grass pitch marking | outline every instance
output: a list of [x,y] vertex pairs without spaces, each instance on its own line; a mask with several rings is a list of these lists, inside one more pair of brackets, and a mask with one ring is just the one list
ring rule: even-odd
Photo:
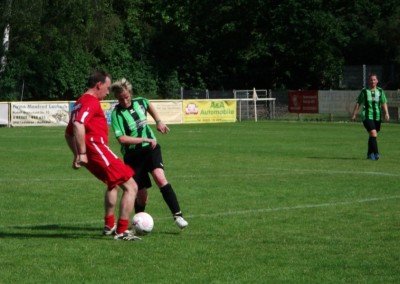
[[[275,212],[294,210],[308,209],[328,207],[342,206],[375,202],[390,200],[400,199],[400,195],[393,195],[395,196],[377,197],[347,201],[315,204],[307,204],[294,206],[282,207],[246,210],[236,211],[220,212],[204,214],[189,215],[185,215],[185,219],[205,218],[226,216],[230,216],[246,214]],[[26,228],[33,227],[50,226],[47,222],[46,224],[30,224],[10,225],[0,226],[0,228]],[[97,223],[102,224],[103,220],[90,221],[82,222],[60,223],[54,223],[54,225],[78,225],[93,224]],[[163,220],[170,219],[170,217],[158,217],[153,220]]]
[[[320,173],[334,175],[370,175],[381,176],[396,177],[400,177],[400,173],[375,172],[351,171],[320,170],[316,169],[299,169],[277,168],[265,168],[265,171],[261,172],[252,172],[246,173],[246,176],[256,176],[287,175],[287,173],[281,173],[284,172],[289,172],[293,174],[316,173]],[[66,181],[84,181],[97,180],[89,175],[87,177],[79,178],[73,178],[75,177],[67,178],[30,178],[29,181],[32,182],[43,182]],[[9,177],[7,178],[0,178],[0,182],[23,182],[19,177]],[[172,178],[203,178],[203,175],[171,175]],[[220,174],[219,177],[232,177],[236,176],[236,174]]]
[[216,217],[236,215],[258,213],[274,212],[283,211],[303,209],[310,209],[315,208],[330,207],[341,206],[359,204],[365,203],[382,201],[389,200],[400,199],[400,195],[396,195],[394,196],[380,197],[363,199],[348,201],[334,202],[330,203],[312,204],[299,205],[295,206],[285,207],[267,208],[261,209],[253,209],[249,210],[233,211],[206,214],[190,215],[185,215],[185,218],[212,217]]

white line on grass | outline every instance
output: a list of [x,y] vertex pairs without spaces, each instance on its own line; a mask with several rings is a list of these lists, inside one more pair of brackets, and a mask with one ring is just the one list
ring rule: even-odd
[[[330,203],[310,204],[299,205],[295,206],[281,207],[272,208],[254,209],[245,210],[237,211],[231,211],[211,213],[204,214],[190,215],[185,215],[185,218],[189,219],[196,218],[205,218],[237,215],[259,213],[274,212],[291,210],[306,209],[329,207],[341,206],[358,204],[383,201],[387,200],[400,199],[400,195],[393,195],[395,196],[378,197],[372,198],[360,199],[349,201],[334,202]],[[51,225],[63,227],[64,226],[78,225],[93,224],[97,223],[102,224],[102,220],[95,220],[97,221],[75,222],[71,223],[33,224],[4,225],[0,225],[0,229],[5,228],[19,228],[42,227],[51,226]],[[157,220],[164,220],[172,218],[170,217],[161,217],[153,219]]]
[[350,201],[335,202],[331,203],[311,204],[300,205],[287,207],[268,208],[260,209],[255,209],[236,211],[232,211],[216,213],[206,214],[201,214],[189,216],[190,215],[185,215],[185,217],[193,218],[204,217],[215,217],[235,215],[258,213],[273,212],[290,210],[303,209],[317,208],[326,207],[331,207],[349,205],[366,203],[371,202],[383,201],[387,200],[400,199],[400,195],[393,196],[381,197],[374,198],[362,199]]
[[318,172],[316,173],[333,174],[343,174],[364,175],[368,175],[387,176],[392,176],[399,177],[400,175],[399,173],[376,172],[364,171],[343,171],[331,170],[311,169],[288,169],[270,168],[266,168],[266,170],[287,171],[299,173],[313,173]]
[[[375,172],[363,171],[342,171],[332,170],[310,169],[301,169],[279,168],[264,168],[264,172],[249,172],[244,174],[247,176],[257,176],[286,175],[287,173],[282,172],[289,172],[292,174],[306,174],[319,173],[335,175],[337,174],[342,175],[346,174],[349,175],[366,175],[383,176],[387,176],[400,177],[400,173]],[[219,174],[218,176],[222,177],[226,177],[237,176],[237,174]],[[173,176],[178,177],[185,178],[185,176]],[[189,178],[195,178],[196,176],[194,175]]]
[[[349,175],[368,175],[381,176],[400,177],[400,173],[375,172],[351,171],[320,170],[316,169],[292,169],[270,168],[265,168],[265,171],[256,173],[252,172],[244,174],[247,176],[258,176],[285,175],[286,173],[281,172],[288,172],[296,174],[313,173],[319,173],[335,175],[337,174],[342,175],[346,174]],[[25,182],[28,180],[31,182],[42,182],[65,181],[87,181],[94,180],[90,175],[86,178],[30,178],[22,180],[18,177],[12,178],[0,178],[0,182]],[[204,175],[171,175],[172,178],[190,179],[197,178],[204,178]],[[237,174],[219,174],[218,177],[232,177],[237,176]]]

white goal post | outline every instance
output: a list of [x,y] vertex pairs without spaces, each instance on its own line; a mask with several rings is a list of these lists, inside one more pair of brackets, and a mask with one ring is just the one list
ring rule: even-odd
[[254,120],[257,122],[260,117],[272,119],[275,117],[275,104],[276,98],[271,98],[271,90],[256,90],[255,88],[252,90],[234,90],[234,95],[237,102],[238,120],[242,122],[242,119],[250,119],[254,117]]

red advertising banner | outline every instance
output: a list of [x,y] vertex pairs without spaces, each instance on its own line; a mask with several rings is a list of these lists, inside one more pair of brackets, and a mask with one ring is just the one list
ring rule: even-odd
[[289,100],[288,105],[288,111],[292,113],[318,113],[318,91],[314,90],[301,90],[297,91],[288,91],[288,96]]

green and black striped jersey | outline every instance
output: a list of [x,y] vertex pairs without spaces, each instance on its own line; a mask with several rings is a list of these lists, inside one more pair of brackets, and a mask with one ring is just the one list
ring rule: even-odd
[[387,102],[387,98],[382,88],[378,87],[373,91],[367,88],[362,88],[361,92],[356,101],[359,105],[363,105],[361,114],[363,120],[367,119],[379,121],[381,120],[381,104]]
[[[125,135],[137,138],[148,138],[156,140],[154,133],[150,127],[147,123],[147,113],[149,102],[147,99],[140,97],[132,99],[131,107],[126,109],[121,107],[120,105],[116,105],[112,113],[111,118],[111,124],[115,134],[116,138],[120,137]],[[121,145],[121,151],[123,155],[130,150],[136,150],[149,145],[150,144],[146,142],[141,144],[131,145]]]

